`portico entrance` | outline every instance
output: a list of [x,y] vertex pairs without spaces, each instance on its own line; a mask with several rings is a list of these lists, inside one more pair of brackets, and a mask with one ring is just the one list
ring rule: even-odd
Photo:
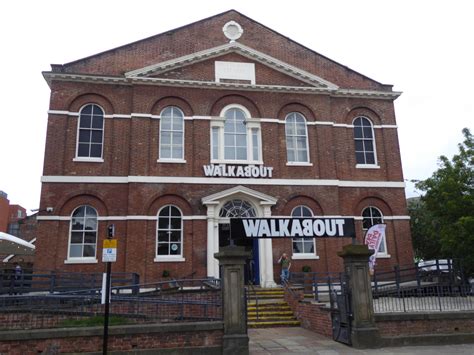
[[251,189],[241,186],[237,186],[233,188],[225,190],[202,199],[203,204],[207,206],[207,268],[209,277],[219,277],[219,265],[217,259],[214,258],[214,253],[218,252],[221,247],[232,244],[243,246],[246,250],[251,252],[251,257],[246,266],[246,281],[251,281],[264,287],[276,287],[273,277],[272,243],[271,239],[265,239],[255,240],[249,239],[231,240],[230,235],[230,218],[235,217],[267,217],[271,216],[271,206],[276,204],[276,199],[272,197]]

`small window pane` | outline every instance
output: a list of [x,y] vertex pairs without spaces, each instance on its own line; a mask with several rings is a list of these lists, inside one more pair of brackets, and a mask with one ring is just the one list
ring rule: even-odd
[[88,157],[89,155],[89,144],[79,144],[78,149],[78,156],[83,157]]
[[175,232],[171,232],[169,240],[171,241],[169,242],[180,242],[181,236],[181,232],[179,231],[173,231]]
[[303,253],[303,243],[301,239],[295,239],[293,243],[293,252],[296,253]]
[[70,257],[82,257],[82,244],[78,244],[80,245],[71,245],[70,248]]
[[95,244],[96,242],[96,232],[85,232],[84,235],[84,243]]
[[102,116],[94,116],[92,120],[92,128],[101,129],[103,128],[103,120]]
[[80,119],[80,128],[91,128],[91,120],[92,120],[91,116],[81,114]]
[[95,130],[91,131],[91,142],[94,143],[101,143],[102,141],[102,131],[100,130]]
[[367,154],[366,157],[366,164],[375,164],[375,162],[374,155],[372,154]]
[[181,229],[181,218],[171,218],[171,229]]
[[363,152],[356,152],[356,160],[357,164],[366,164],[365,160],[365,156]]
[[171,132],[162,132],[161,137],[161,144],[171,144]]
[[364,138],[372,138],[372,128],[370,127],[365,127],[364,126],[363,131]]
[[363,141],[359,140],[356,140],[355,143],[355,150],[360,152],[364,150],[364,146]]
[[169,244],[167,243],[160,243],[158,244],[157,253],[159,255],[169,255]]
[[181,147],[179,146],[177,147],[173,147],[172,154],[172,158],[175,159],[182,159],[183,157],[183,151]]
[[161,149],[161,157],[164,158],[171,158],[171,147],[169,146],[162,146]]
[[90,130],[86,130],[82,129],[79,132],[79,142],[83,142],[88,143],[90,142]]
[[178,243],[173,243],[171,244],[170,245],[170,255],[180,255],[181,253],[181,245]]
[[91,152],[90,157],[100,158],[101,157],[102,149],[102,145],[100,144],[92,144],[91,147]]
[[161,122],[161,130],[171,130],[171,118],[162,117]]
[[305,240],[304,243],[304,252],[307,253],[314,253],[314,244],[313,240]]
[[168,242],[169,240],[169,233],[165,231],[159,231],[158,234],[158,242]]
[[83,233],[81,232],[72,232],[71,235],[71,243],[74,244],[82,243],[83,241]]
[[82,218],[73,218],[71,222],[71,229],[74,230],[84,230],[84,219]]
[[239,147],[235,150],[237,151],[237,155],[236,159],[239,160],[246,160],[247,158],[247,152],[246,148],[241,148]]
[[84,245],[84,257],[94,257],[95,255],[95,245]]

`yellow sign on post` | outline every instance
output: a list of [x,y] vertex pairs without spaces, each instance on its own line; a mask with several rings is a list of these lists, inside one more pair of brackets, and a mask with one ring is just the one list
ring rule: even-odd
[[117,252],[117,239],[105,239],[103,242],[103,253],[102,262],[116,262]]

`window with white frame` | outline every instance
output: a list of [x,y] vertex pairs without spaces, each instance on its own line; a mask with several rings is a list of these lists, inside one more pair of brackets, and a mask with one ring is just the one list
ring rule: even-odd
[[[315,256],[316,249],[315,242],[315,238],[293,238],[292,240],[293,256],[302,256],[300,257],[309,256]],[[313,212],[308,206],[301,205],[294,208],[291,214],[292,218],[307,218],[313,216]]]
[[[378,208],[371,206],[365,208],[362,212],[363,224],[364,234],[372,225],[384,223],[383,216],[382,212]],[[377,252],[378,255],[387,255],[387,249],[385,237],[381,241],[379,249]]]
[[262,164],[260,123],[250,118],[250,114],[245,107],[238,105],[231,105],[224,108],[220,115],[221,119],[213,119],[211,122],[211,160],[212,162]]
[[104,111],[97,104],[88,104],[80,110],[78,126],[77,150],[76,155],[79,158],[87,158],[98,159],[102,158],[103,150],[104,117]]
[[157,241],[156,258],[180,258],[183,254],[182,235],[183,230],[182,217],[181,211],[177,207],[170,205],[166,205],[158,212],[157,235]]
[[184,160],[184,114],[178,107],[172,106],[164,108],[160,115],[160,139],[159,160]]
[[375,143],[373,126],[370,120],[366,117],[360,116],[353,121],[356,162],[359,165],[377,165],[376,156],[376,150]]
[[97,236],[98,226],[98,217],[97,212],[93,207],[86,205],[77,208],[73,211],[70,224],[70,233],[68,253],[68,259],[95,259],[96,257]]
[[309,163],[308,144],[308,140],[306,120],[304,116],[297,112],[292,112],[286,116],[285,123],[285,129],[287,152],[287,159],[288,163]]

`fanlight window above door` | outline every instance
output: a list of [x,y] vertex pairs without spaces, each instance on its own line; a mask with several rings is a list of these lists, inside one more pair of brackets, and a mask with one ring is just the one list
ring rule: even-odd
[[255,210],[250,203],[239,199],[235,199],[237,200],[233,200],[226,202],[220,211],[219,217],[227,218],[250,217],[256,217],[256,213]]

